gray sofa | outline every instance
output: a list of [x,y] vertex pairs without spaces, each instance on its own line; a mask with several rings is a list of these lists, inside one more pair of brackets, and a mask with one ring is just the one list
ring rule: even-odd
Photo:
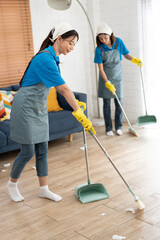
[[[57,92],[57,97],[59,104],[63,109],[62,111],[54,112],[50,112],[48,113],[49,119],[49,141],[63,137],[77,132],[81,132],[82,130],[82,126],[76,119],[72,114],[72,109],[63,96]],[[12,141],[9,136],[10,136],[10,120],[7,120],[0,122],[0,154],[3,153],[19,149],[20,147],[21,146],[17,143]],[[80,101],[87,102],[87,95],[83,93],[75,92],[74,93],[76,98]],[[13,91],[18,91],[19,87],[19,85],[11,85],[13,86],[2,88],[0,88],[0,90]],[[87,109],[85,112],[86,116],[87,114]]]

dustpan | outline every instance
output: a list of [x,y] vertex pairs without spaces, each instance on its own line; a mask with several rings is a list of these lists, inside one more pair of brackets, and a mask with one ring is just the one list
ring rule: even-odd
[[78,199],[84,204],[89,203],[100,200],[109,198],[109,195],[106,189],[103,184],[99,183],[91,183],[90,180],[89,174],[88,157],[87,147],[86,138],[86,133],[84,127],[83,130],[84,146],[85,152],[86,166],[88,179],[88,183],[82,184],[79,185],[75,187],[75,194]]
[[139,126],[143,125],[152,124],[156,123],[157,121],[156,117],[153,115],[149,115],[145,114],[147,115],[138,117],[137,121],[137,125]]
[[142,73],[141,66],[140,69],[142,83],[143,93],[144,99],[145,109],[146,115],[138,117],[136,125],[140,126],[144,125],[153,124],[157,122],[157,120],[155,116],[153,115],[148,115],[147,111],[147,107],[145,95],[144,83]]
[[109,198],[109,194],[108,193],[103,185],[104,184],[98,183],[89,183],[91,184],[85,183],[87,184],[82,184],[78,185],[75,189],[75,194],[78,199],[84,204],[89,203],[96,201],[101,200],[108,198]]

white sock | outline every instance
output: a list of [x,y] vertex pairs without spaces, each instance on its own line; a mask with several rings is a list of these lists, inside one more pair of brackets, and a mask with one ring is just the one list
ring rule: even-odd
[[7,184],[8,191],[12,200],[16,202],[23,201],[24,199],[24,198],[20,193],[18,189],[17,183],[18,184],[17,182],[15,183],[9,180]]
[[121,136],[123,133],[121,129],[119,129],[116,131],[117,135]]
[[111,130],[105,133],[109,136],[113,136],[113,131]]
[[48,189],[48,185],[44,185],[46,186],[41,186],[40,188],[39,197],[45,198],[49,198],[48,199],[58,202],[56,201],[61,201],[62,199],[62,197],[52,192]]

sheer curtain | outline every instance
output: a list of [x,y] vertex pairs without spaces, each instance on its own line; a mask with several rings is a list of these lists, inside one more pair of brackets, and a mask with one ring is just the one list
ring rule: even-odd
[[141,4],[142,26],[142,43],[143,59],[144,65],[142,69],[143,71],[144,80],[146,93],[147,106],[149,115],[156,115],[157,119],[160,119],[160,56],[160,25],[159,27],[160,19],[160,0],[141,0]]

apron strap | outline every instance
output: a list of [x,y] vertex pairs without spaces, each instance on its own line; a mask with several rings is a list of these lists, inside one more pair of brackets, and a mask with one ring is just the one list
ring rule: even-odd
[[47,52],[51,54],[49,51],[43,50],[38,53],[38,54],[43,52]]
[[100,45],[99,47],[100,49],[103,54],[103,51]]
[[22,82],[25,74],[31,63],[34,57],[38,55],[38,54],[43,52],[47,52],[51,54],[49,51],[43,50],[39,52],[31,59],[31,60],[28,65],[24,73],[22,78],[21,79],[19,83],[20,87],[21,87]]

